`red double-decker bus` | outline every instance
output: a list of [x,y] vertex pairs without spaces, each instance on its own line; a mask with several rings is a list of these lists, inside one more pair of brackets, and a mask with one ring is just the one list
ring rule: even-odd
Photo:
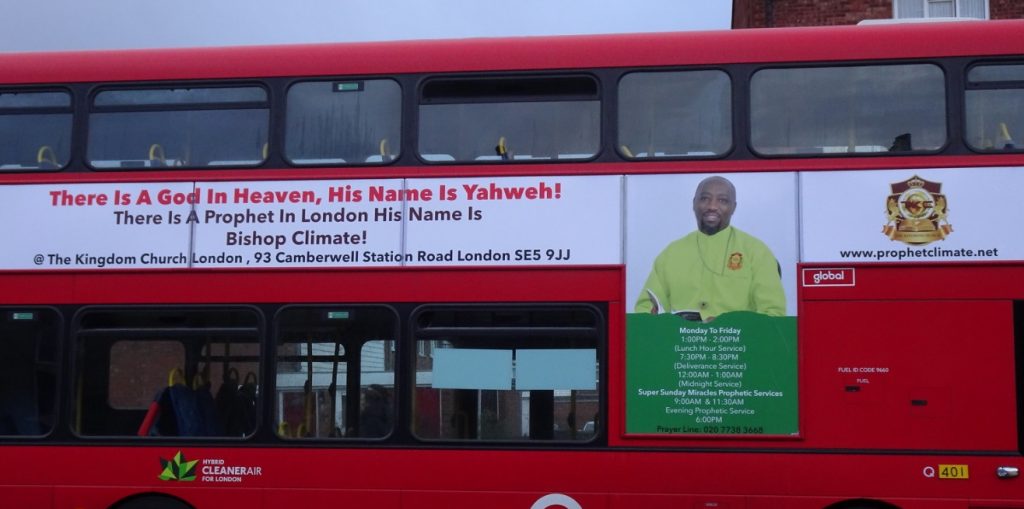
[[1019,236],[1024,167],[1024,22],[1009,21],[657,34],[264,47],[0,55],[0,381],[0,506],[92,509],[249,507],[740,508],[1024,508],[1021,468],[1024,437],[1024,243]]

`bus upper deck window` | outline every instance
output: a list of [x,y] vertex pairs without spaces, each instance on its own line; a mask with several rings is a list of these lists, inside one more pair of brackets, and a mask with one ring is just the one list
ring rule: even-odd
[[732,148],[731,103],[731,84],[729,76],[724,71],[708,70],[680,72],[639,72],[627,74],[619,83],[619,118],[617,147],[622,156],[631,159],[700,157],[722,156]]
[[967,83],[965,95],[965,133],[966,141],[970,148],[979,151],[995,151],[1000,152],[1024,150],[1024,64],[1017,63],[1000,65],[978,65],[970,68],[967,75]]
[[401,144],[401,89],[397,82],[387,79],[372,80],[355,80],[304,82],[293,85],[288,89],[285,140],[285,157],[292,163],[298,165],[345,165],[386,164],[398,158]]
[[926,64],[764,69],[753,74],[750,85],[751,143],[754,152],[764,156],[795,155],[838,155],[939,150],[945,145],[947,136],[944,74],[938,66]]
[[535,77],[448,78],[428,80],[421,89],[419,112],[419,155],[425,162],[483,162],[492,163],[534,161],[582,160],[597,156],[600,144],[600,101],[597,81],[589,76],[565,76]]
[[122,169],[192,167],[220,167],[257,166],[265,160],[269,129],[269,104],[266,90],[258,86],[122,89],[100,91],[94,98],[90,117],[87,156],[89,164],[96,169]]
[[70,155],[72,120],[72,108],[71,95],[63,91],[0,91],[0,141],[0,171],[56,170],[68,165]]

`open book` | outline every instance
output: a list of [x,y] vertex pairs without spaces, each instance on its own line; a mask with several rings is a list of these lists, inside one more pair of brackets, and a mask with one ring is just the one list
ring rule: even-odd
[[655,293],[650,289],[645,289],[649,298],[652,303],[652,314],[671,313],[690,321],[703,321],[700,312],[695,310],[678,310],[666,311]]

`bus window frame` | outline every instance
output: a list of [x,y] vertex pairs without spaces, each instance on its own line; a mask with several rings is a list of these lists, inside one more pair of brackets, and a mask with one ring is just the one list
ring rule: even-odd
[[[404,157],[408,144],[406,140],[409,128],[406,85],[403,79],[406,74],[397,74],[369,76],[359,75],[343,76],[298,76],[290,78],[283,86],[280,100],[271,105],[279,110],[271,114],[271,123],[279,123],[279,126],[271,125],[271,132],[279,130],[280,147],[278,156],[288,167],[308,169],[317,169],[341,167],[350,168],[366,167],[373,168],[393,166]],[[398,124],[399,144],[392,144],[393,153],[388,160],[380,162],[354,161],[315,163],[306,163],[298,162],[288,154],[288,130],[289,96],[294,86],[310,83],[368,82],[369,81],[389,81],[398,85]],[[273,159],[272,153],[263,163]],[[271,134],[272,140],[276,137]]]
[[[768,65],[757,65],[750,69],[743,79],[745,89],[743,94],[745,131],[744,133],[747,149],[754,160],[791,159],[826,159],[849,158],[934,156],[941,155],[951,147],[959,128],[953,125],[952,113],[956,99],[953,92],[959,88],[952,81],[949,63],[944,58],[918,59],[903,60],[842,60],[831,62],[822,62],[806,63],[801,62],[783,63],[775,63]],[[754,143],[753,95],[753,84],[755,75],[759,72],[767,70],[787,70],[865,67],[886,67],[900,65],[930,65],[940,70],[942,74],[943,100],[944,104],[943,113],[944,141],[939,147],[929,150],[814,153],[801,153],[775,154],[763,153],[757,150]]]
[[[401,421],[401,382],[403,338],[402,333],[404,315],[391,303],[362,302],[358,303],[337,303],[313,302],[280,304],[275,310],[271,318],[272,327],[264,340],[264,354],[267,358],[265,369],[273,376],[267,379],[267,384],[260,384],[267,395],[262,400],[275,406],[270,412],[274,429],[266,430],[273,436],[275,441],[292,445],[319,443],[342,444],[361,442],[379,443],[387,441],[397,434]],[[278,350],[281,342],[281,315],[292,309],[313,310],[357,310],[361,308],[387,311],[393,318],[393,344],[395,349],[392,370],[394,378],[390,407],[392,412],[391,428],[386,435],[371,437],[362,436],[318,437],[284,437],[275,429],[280,416],[276,405],[279,388],[277,384],[279,356]],[[347,406],[360,409],[362,392],[362,384],[354,388],[357,397],[354,402],[348,399],[343,406],[345,413],[349,414]],[[366,344],[383,338],[375,338],[361,342],[360,349]],[[346,379],[344,388],[347,395],[352,389]],[[360,363],[360,369],[355,375],[362,381],[362,367]],[[357,411],[354,417],[357,421],[361,414]],[[340,355],[348,355],[347,351]]]
[[[108,329],[86,329],[82,327],[82,319],[90,313],[149,312],[160,314],[229,311],[250,313],[255,317],[254,333],[231,331],[224,334],[233,338],[252,334],[260,351],[251,362],[257,363],[257,382],[260,392],[267,390],[266,385],[267,333],[267,325],[264,309],[252,303],[182,304],[169,303],[164,305],[148,304],[90,304],[78,306],[73,314],[66,338],[62,338],[67,342],[67,359],[63,362],[72,376],[65,389],[68,394],[77,394],[81,387],[78,383],[84,383],[85,363],[80,353],[84,350],[80,345],[91,337],[98,337],[109,342],[111,347],[118,341],[131,340],[131,337],[119,337],[137,331],[145,333],[149,329],[139,326]],[[205,436],[139,436],[135,434],[85,434],[77,424],[81,419],[80,410],[77,406],[83,404],[75,398],[66,398],[67,431],[75,440],[90,441],[124,441],[135,444],[153,444],[165,442],[181,444],[192,441],[203,443],[221,442],[232,443],[252,441],[263,433],[264,418],[263,397],[258,397],[256,410],[257,418],[256,426],[252,433],[239,437],[225,435]],[[106,349],[107,361],[104,372],[107,379],[105,403],[109,404],[109,389],[110,349]],[[184,336],[172,331],[156,333],[171,340]],[[184,335],[187,336],[200,335],[202,328]],[[182,366],[186,378],[190,371],[187,366]],[[212,344],[207,338],[203,343]],[[189,361],[186,347],[186,363]],[[167,386],[160,386],[158,390],[162,390]],[[81,378],[83,382],[75,382]]]
[[33,173],[52,173],[61,172],[67,169],[76,158],[76,145],[79,137],[77,124],[82,114],[78,107],[75,91],[67,85],[55,84],[49,84],[41,87],[0,87],[0,94],[28,94],[54,92],[65,93],[68,98],[68,106],[14,107],[0,107],[0,116],[68,114],[70,121],[68,128],[68,148],[66,160],[53,168],[16,168],[0,169],[0,174]]
[[[413,442],[422,445],[452,445],[476,448],[508,447],[530,449],[555,446],[560,447],[583,448],[606,445],[608,429],[610,389],[613,383],[609,378],[608,354],[609,346],[609,311],[605,303],[600,303],[578,301],[558,302],[531,301],[510,303],[497,302],[491,303],[454,303],[438,302],[417,304],[408,314],[408,351],[400,356],[406,367],[402,390],[407,396],[403,406],[408,410],[405,424],[408,435]],[[590,312],[594,319],[594,325],[588,328],[587,336],[592,337],[595,344],[595,361],[597,365],[597,386],[594,390],[597,396],[597,410],[600,421],[594,425],[595,431],[586,439],[544,439],[527,437],[523,439],[506,439],[425,437],[416,433],[415,425],[418,418],[415,409],[418,370],[416,359],[420,342],[431,342],[439,339],[422,336],[423,327],[418,324],[419,317],[430,311],[489,310],[496,312],[504,311],[523,312],[548,310],[553,312],[570,310]],[[464,327],[464,332],[475,332],[482,336],[509,336],[515,332],[515,327]],[[577,432],[587,425],[588,420],[576,417]],[[567,330],[578,330],[583,327],[566,327]],[[520,390],[512,389],[513,393]]]
[[[223,111],[264,110],[267,116],[265,145],[272,148],[275,139],[276,109],[281,109],[274,95],[274,87],[267,78],[233,81],[208,81],[200,80],[190,81],[142,82],[123,84],[104,82],[94,84],[87,93],[82,122],[87,133],[82,139],[80,156],[84,166],[91,171],[129,174],[165,170],[210,171],[241,168],[252,169],[265,167],[273,158],[269,151],[259,162],[250,164],[208,165],[201,166],[192,164],[170,165],[165,167],[123,166],[124,162],[137,161],[142,159],[120,159],[122,165],[109,167],[96,166],[89,154],[91,141],[94,136],[93,119],[96,114],[142,113],[171,113],[195,111]],[[266,98],[262,101],[169,103],[153,103],[137,105],[96,105],[96,98],[105,92],[120,91],[147,91],[185,89],[219,89],[223,88],[257,88],[263,91]]]
[[[65,361],[66,331],[66,316],[58,307],[50,305],[27,305],[23,306],[6,304],[0,307],[0,313],[14,313],[20,311],[29,311],[33,312],[46,311],[53,314],[54,322],[54,335],[51,339],[54,356],[53,365],[54,400],[49,411],[52,418],[49,429],[40,434],[30,435],[20,435],[14,434],[0,435],[0,442],[9,441],[23,442],[34,440],[40,441],[48,439],[53,436],[59,436],[61,426],[65,423],[64,409],[61,404],[66,397],[61,395],[67,393],[64,386],[67,371]],[[33,370],[38,374],[38,368]]]
[[[451,165],[492,167],[513,164],[578,164],[599,161],[604,154],[608,137],[605,131],[609,123],[607,94],[603,87],[607,79],[602,79],[601,72],[606,68],[587,68],[580,70],[568,70],[545,72],[438,73],[419,75],[416,80],[415,95],[410,102],[410,108],[414,112],[415,122],[411,126],[410,141],[415,159],[423,166],[442,166]],[[597,104],[597,124],[595,128],[597,146],[594,153],[584,158],[560,158],[556,157],[529,159],[488,159],[484,160],[434,159],[426,156],[451,154],[425,154],[421,149],[420,133],[423,126],[422,108],[426,106],[486,104],[542,103],[547,102],[581,102],[594,100]],[[425,89],[434,82],[461,82],[465,83],[528,80],[538,81],[560,79],[585,79],[594,84],[594,94],[529,94],[513,95],[449,96],[438,98],[425,98]]]
[[[729,66],[660,67],[641,67],[625,70],[609,81],[614,81],[614,100],[609,102],[614,103],[615,115],[603,115],[612,123],[610,127],[612,134],[608,135],[614,153],[623,161],[633,163],[641,163],[667,161],[691,161],[728,159],[735,153],[738,145],[737,137],[741,134],[744,125],[749,126],[749,107],[741,111],[743,104],[740,99],[744,94],[739,82],[744,82],[748,90],[751,73],[742,73],[739,78],[736,71],[741,65],[737,64]],[[631,157],[624,153],[621,135],[622,107],[622,82],[628,76],[641,74],[701,72],[704,71],[718,71],[724,73],[729,82],[728,86],[730,111],[727,117],[729,124],[728,148],[719,154],[707,155],[679,155],[656,157]],[[760,157],[751,151],[752,159]],[[749,98],[749,91],[745,95]]]
[[[1024,60],[1018,58],[976,60],[966,63],[963,68],[962,75],[962,96],[960,97],[961,117],[960,141],[969,153],[981,155],[1008,154],[1018,154],[1024,151],[1024,140],[1018,140],[1018,148],[1008,150],[1004,149],[985,149],[974,146],[968,139],[968,108],[967,93],[989,90],[1020,90],[1024,95],[1024,77],[1018,80],[999,80],[971,81],[970,74],[973,69],[980,67],[1011,65],[1024,66]],[[1020,132],[1017,139],[1024,138],[1024,132]]]

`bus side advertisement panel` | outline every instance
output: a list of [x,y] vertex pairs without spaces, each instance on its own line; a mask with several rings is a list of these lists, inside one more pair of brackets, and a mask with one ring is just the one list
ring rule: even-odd
[[554,176],[478,179],[393,179],[326,181],[217,182],[125,184],[39,185],[0,187],[0,216],[8,239],[18,239],[0,254],[0,270],[49,270],[139,268],[219,268],[420,266],[539,265],[612,265],[621,263],[621,177],[562,177]]
[[627,176],[627,240],[627,322],[625,432],[638,435],[693,435],[798,436],[795,269],[797,262],[796,174],[792,173],[760,174]]
[[1019,168],[961,168],[957,169],[932,169],[803,173],[800,178],[802,206],[802,257],[804,262],[890,262],[981,261],[1008,261],[1024,259],[1024,242],[1018,234],[1019,223],[1024,217],[1024,201],[1013,195],[1014,191],[1024,188],[1024,172]]

